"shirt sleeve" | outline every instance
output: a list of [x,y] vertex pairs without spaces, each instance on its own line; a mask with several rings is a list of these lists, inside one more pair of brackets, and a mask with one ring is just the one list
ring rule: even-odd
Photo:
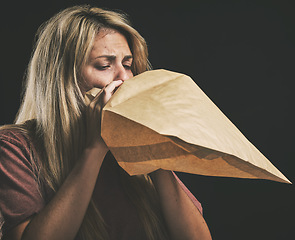
[[0,228],[0,236],[2,233],[5,237],[5,233],[41,210],[45,204],[40,192],[34,171],[33,171],[30,159],[31,155],[29,142],[21,133],[8,132],[4,133],[0,133]]
[[180,185],[181,187],[193,203],[197,209],[198,209],[201,214],[203,214],[203,209],[201,204],[196,198],[189,190],[184,184],[177,176],[172,170],[172,172],[173,174],[176,179]]

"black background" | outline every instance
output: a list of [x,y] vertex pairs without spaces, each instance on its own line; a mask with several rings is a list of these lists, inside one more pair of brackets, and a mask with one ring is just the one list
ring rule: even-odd
[[[121,9],[129,14],[134,26],[145,38],[149,46],[150,58],[154,69],[163,68],[190,75],[204,91],[258,149],[280,170],[293,182],[295,181],[294,112],[295,48],[295,1],[278,0],[274,1],[249,0],[217,1],[205,0],[159,1],[127,1],[69,1],[12,1],[1,5],[1,37],[0,106],[1,111],[0,124],[11,123],[19,106],[23,75],[30,57],[34,35],[39,25],[61,9],[77,4],[88,3],[112,9]],[[265,180],[251,180],[200,176],[180,173],[180,177],[197,198],[202,202],[205,217],[214,239],[295,239],[295,195],[294,186]]]

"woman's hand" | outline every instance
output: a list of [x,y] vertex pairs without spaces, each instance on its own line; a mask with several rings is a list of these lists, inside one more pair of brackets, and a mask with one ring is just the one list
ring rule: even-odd
[[90,103],[87,107],[86,112],[86,117],[87,141],[87,147],[94,147],[98,144],[104,144],[106,149],[107,149],[107,147],[101,137],[101,113],[102,109],[112,96],[116,90],[123,82],[122,80],[116,80],[105,86],[95,97]]

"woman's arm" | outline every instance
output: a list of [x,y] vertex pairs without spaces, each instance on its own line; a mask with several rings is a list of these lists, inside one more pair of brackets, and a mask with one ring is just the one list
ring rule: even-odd
[[87,134],[89,142],[88,146],[85,150],[83,155],[76,164],[71,172],[53,198],[37,215],[33,216],[28,220],[20,224],[4,236],[4,240],[41,240],[70,240],[74,239],[80,227],[89,204],[102,163],[108,149],[100,136],[100,132],[98,124],[100,120],[100,109],[110,98],[115,88],[122,84],[122,81],[114,81],[105,88],[101,97],[97,96],[90,104],[86,115],[88,129]]
[[96,146],[90,147],[86,149],[84,155],[77,163],[70,174],[50,202],[36,215],[32,216],[27,220],[17,226],[5,235],[4,236],[3,240],[38,239],[74,239],[81,224],[89,203],[100,167],[103,161],[104,156],[107,150],[103,143]]
[[38,239],[46,240],[49,239],[59,240],[74,239],[79,229],[87,209],[96,181],[102,162],[107,151],[102,144],[95,147],[86,149],[83,157],[79,161],[56,194],[46,207],[29,222],[22,236],[22,240],[31,239],[29,240]]
[[150,175],[158,193],[160,198],[160,202],[166,223],[172,239],[177,240],[212,240],[207,224],[201,214],[197,208],[181,187],[173,175],[171,171],[161,170],[161,169],[151,173]]

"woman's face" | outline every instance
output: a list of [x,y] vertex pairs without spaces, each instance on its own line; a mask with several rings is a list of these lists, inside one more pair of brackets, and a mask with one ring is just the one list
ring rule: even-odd
[[101,30],[97,35],[94,41],[93,47],[90,53],[89,58],[85,65],[82,68],[81,74],[82,78],[81,86],[81,91],[84,93],[88,91],[94,87],[98,88],[102,88],[113,81],[118,80],[124,81],[134,76],[133,75],[131,68],[133,58],[127,41],[125,37],[120,33],[114,30]]

